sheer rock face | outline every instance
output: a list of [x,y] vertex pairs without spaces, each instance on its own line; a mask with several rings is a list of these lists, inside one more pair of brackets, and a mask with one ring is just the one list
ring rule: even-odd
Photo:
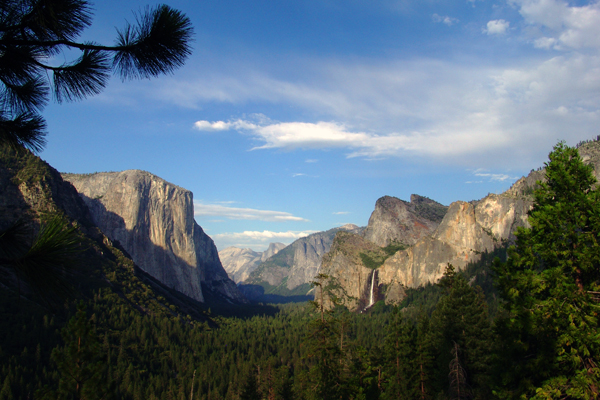
[[270,243],[270,244],[267,250],[263,252],[256,252],[248,248],[243,249],[232,246],[225,249],[219,252],[219,256],[224,268],[232,280],[237,283],[245,280],[249,277],[250,273],[256,269],[260,263],[265,261],[270,257],[276,254],[287,245],[280,243]]
[[124,172],[98,173],[89,175],[63,174],[64,179],[73,184],[87,205],[97,226],[112,240],[119,242],[140,268],[165,284],[199,301],[205,300],[202,288],[203,284],[228,298],[239,300],[243,298],[234,283],[230,280],[222,266],[214,243],[194,220],[193,209],[193,196],[191,192],[169,183],[158,177],[147,172],[136,170],[129,170]]
[[300,286],[312,282],[319,271],[322,257],[330,250],[335,234],[339,231],[344,231],[361,232],[363,228],[360,228],[355,225],[348,224],[341,227],[332,229],[324,232],[319,232],[297,240],[260,264],[250,275],[250,277],[243,284],[266,284],[277,287],[284,284],[286,289],[291,291]]
[[[480,261],[482,252],[491,252],[496,248],[514,240],[514,233],[519,226],[527,226],[527,213],[532,205],[532,201],[522,198],[492,194],[478,202],[468,203],[459,201],[452,203],[442,222],[431,236],[425,237],[409,248],[398,252],[385,261],[379,272],[379,283],[387,284],[390,291],[395,290],[395,286],[415,288],[430,283],[437,282],[443,275],[446,266],[449,262],[458,270],[462,270],[471,262]],[[391,303],[401,300],[391,296],[385,299]]]
[[[522,193],[531,189],[525,184],[520,184],[523,188],[500,195],[492,194],[479,201],[470,203],[459,201],[452,203],[447,209],[428,199],[428,205],[436,205],[435,213],[416,212],[417,197],[413,195],[410,203],[388,196],[378,200],[362,241],[348,235],[337,237],[331,251],[323,257],[322,272],[336,279],[349,295],[359,299],[351,305],[353,309],[364,309],[370,282],[365,276],[372,271],[365,267],[362,259],[355,254],[376,251],[370,248],[374,245],[377,249],[395,242],[403,242],[412,246],[391,255],[378,269],[376,284],[381,288],[386,288],[385,299],[387,303],[399,303],[404,296],[404,288],[410,287],[414,288],[439,281],[448,263],[452,264],[460,271],[471,262],[480,261],[482,252],[490,252],[498,247],[514,240],[514,233],[519,226],[527,226],[527,213],[533,202]],[[429,215],[429,220],[421,215]]]
[[394,243],[400,243],[408,245],[413,245],[421,238],[432,233],[441,221],[446,211],[447,207],[427,198],[412,194],[410,203],[391,196],[385,196],[377,200],[374,210],[369,220],[368,225],[364,233],[364,238],[380,246],[384,247]]

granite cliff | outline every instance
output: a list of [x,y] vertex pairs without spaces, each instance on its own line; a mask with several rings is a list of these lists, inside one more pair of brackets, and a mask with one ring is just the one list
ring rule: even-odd
[[136,170],[129,170],[121,172],[99,173],[85,175],[71,174],[63,174],[63,178],[74,186],[90,211],[94,223],[113,241],[118,241],[140,268],[164,284],[198,301],[204,301],[206,291],[234,300],[242,301],[243,297],[222,266],[214,243],[194,220],[192,193],[147,172]]
[[282,249],[286,247],[286,245],[282,243],[270,243],[268,249],[263,252],[256,252],[248,248],[243,249],[232,246],[219,251],[219,257],[224,268],[232,280],[237,283],[245,280],[249,277],[250,273],[256,269],[258,265],[277,253]]
[[420,238],[433,232],[444,217],[447,207],[425,197],[413,194],[409,203],[395,197],[385,196],[377,200],[375,207],[364,233],[364,239],[383,247],[396,243],[411,245],[415,244]]
[[[371,304],[371,287],[374,287],[373,301],[383,296],[378,289],[382,282],[378,268],[393,254],[397,251],[416,244],[423,238],[431,235],[442,221],[447,212],[447,207],[428,198],[413,194],[409,202],[390,196],[385,196],[377,200],[367,226],[362,235],[340,232],[336,236],[330,251],[323,258],[321,272],[336,279],[345,293],[339,295],[348,299],[346,304],[351,310],[363,309]],[[402,297],[404,292],[401,286],[392,288],[392,296]]]

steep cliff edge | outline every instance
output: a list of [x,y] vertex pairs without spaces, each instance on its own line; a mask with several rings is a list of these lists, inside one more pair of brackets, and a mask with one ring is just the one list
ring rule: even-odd
[[193,196],[191,192],[169,183],[158,177],[147,172],[136,170],[130,170],[122,172],[100,173],[87,175],[63,174],[63,178],[74,186],[90,210],[94,222],[111,240],[119,242],[141,269],[168,286],[194,299],[201,301],[205,300],[205,289],[219,294],[229,299],[244,300],[242,296],[221,265],[215,245],[195,221],[193,215]]
[[433,232],[442,220],[448,208],[428,198],[413,194],[409,203],[395,197],[385,196],[377,200],[375,207],[364,233],[364,238],[378,245],[383,247],[396,243],[401,243],[407,245],[413,245],[421,238]]
[[243,249],[232,246],[219,251],[219,257],[225,270],[233,281],[237,283],[245,280],[249,277],[250,273],[256,269],[260,264],[279,252],[282,249],[286,247],[286,245],[282,243],[270,243],[268,249],[263,252],[257,252],[247,248]]
[[385,262],[379,271],[379,283],[388,285],[389,295],[386,295],[386,300],[392,303],[402,300],[395,294],[400,292],[397,287],[417,287],[438,281],[443,274],[447,264],[451,263],[460,271],[470,263],[479,261],[483,252],[490,252],[499,247],[507,244],[514,239],[514,232],[518,226],[527,226],[526,217],[532,203],[528,200],[499,195],[490,195],[476,203],[456,202],[452,203],[444,219],[433,234],[424,238],[408,249],[397,252]]

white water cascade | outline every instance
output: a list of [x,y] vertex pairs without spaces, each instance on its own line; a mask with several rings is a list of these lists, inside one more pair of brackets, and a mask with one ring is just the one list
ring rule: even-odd
[[374,291],[375,277],[376,271],[374,268],[371,278],[371,282],[370,295],[369,304],[367,307],[367,308],[371,307],[374,303]]

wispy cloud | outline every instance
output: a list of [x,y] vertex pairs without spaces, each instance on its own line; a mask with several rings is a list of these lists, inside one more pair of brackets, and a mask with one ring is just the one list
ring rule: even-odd
[[308,159],[304,161],[307,163],[316,163],[319,161],[316,159]]
[[600,121],[600,82],[596,71],[600,70],[600,56],[573,53],[554,57],[539,64],[505,69],[474,69],[445,62],[429,61],[405,62],[402,68],[390,63],[387,67],[373,66],[340,67],[329,83],[341,76],[345,82],[361,82],[350,88],[341,82],[328,92],[326,88],[270,81],[276,87],[280,84],[290,89],[286,94],[289,102],[302,102],[309,98],[312,106],[327,109],[341,121],[287,122],[214,121],[199,126],[227,126],[254,137],[260,142],[254,149],[346,149],[348,157],[363,157],[367,159],[386,157],[425,157],[467,166],[482,165],[489,167],[501,166],[508,157],[520,165],[530,165],[543,159],[546,155],[541,149],[550,147],[559,139],[575,142],[593,136]]
[[198,121],[195,128],[208,131],[237,130],[257,139],[256,149],[346,149],[348,156],[372,159],[394,156],[435,158],[436,162],[495,168],[511,158],[520,167],[538,163],[547,156],[542,149],[550,148],[559,138],[574,143],[595,135],[600,121],[600,55],[600,2],[576,8],[561,0],[509,0],[530,26],[525,30],[517,21],[496,19],[486,25],[485,32],[494,36],[514,30],[533,46],[555,50],[547,59],[521,57],[512,61],[508,57],[502,67],[490,67],[489,63],[464,62],[414,57],[400,60],[383,60],[354,62],[307,58],[282,61],[277,71],[293,71],[293,79],[256,65],[234,71],[207,71],[191,80],[161,79],[156,84],[160,88],[151,94],[186,107],[198,107],[207,102],[242,104],[253,101],[291,105],[304,111],[306,120],[272,121],[257,121],[247,118],[218,121]]
[[459,19],[448,16],[441,16],[437,14],[434,13],[432,16],[432,20],[436,23],[443,23],[448,26],[451,26],[459,22]]
[[[486,178],[491,182],[495,182],[514,181],[520,177],[511,176],[507,174],[498,174],[490,173],[483,169],[478,169],[473,172],[474,176]],[[470,181],[469,183],[481,183],[481,181]]]
[[256,220],[274,222],[307,221],[305,218],[298,217],[286,212],[253,209],[249,208],[242,208],[230,207],[219,204],[206,204],[198,202],[194,202],[194,216],[217,216],[237,220]]
[[333,212],[333,215],[343,215],[350,214],[350,212],[342,211],[338,211],[340,212]]

